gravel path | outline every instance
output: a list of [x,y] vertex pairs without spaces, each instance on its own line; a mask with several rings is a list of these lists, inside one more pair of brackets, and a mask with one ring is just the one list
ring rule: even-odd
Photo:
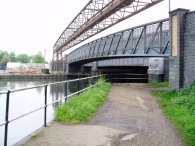
[[142,84],[113,84],[111,89],[107,100],[104,105],[100,108],[95,116],[91,118],[88,122],[81,125],[66,125],[54,122],[47,128],[37,134],[36,134],[25,143],[23,144],[17,144],[19,145],[32,146],[36,145],[37,146],[181,146],[183,145],[181,141],[178,137],[173,127],[170,123],[163,115],[156,102],[155,98],[150,95],[150,90]]

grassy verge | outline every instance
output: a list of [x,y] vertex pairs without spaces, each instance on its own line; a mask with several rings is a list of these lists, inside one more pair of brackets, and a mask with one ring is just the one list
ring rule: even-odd
[[168,87],[169,85],[169,83],[167,82],[152,82],[145,84],[150,87],[157,87],[155,88],[162,87]]
[[179,132],[184,142],[189,146],[195,146],[195,84],[192,84],[179,92],[173,91],[156,91],[152,92],[153,95],[158,97],[158,100],[160,104],[165,115],[175,124],[176,128]]
[[105,100],[107,96],[111,85],[109,84],[111,83],[107,83],[102,79],[100,79],[97,86],[93,88],[91,88],[86,91],[82,93],[78,96],[71,97],[66,104],[63,105],[56,108],[55,112],[54,117],[56,121],[61,121],[68,124],[79,123],[85,121],[87,121],[91,115],[92,116],[95,112],[96,114],[97,109]]

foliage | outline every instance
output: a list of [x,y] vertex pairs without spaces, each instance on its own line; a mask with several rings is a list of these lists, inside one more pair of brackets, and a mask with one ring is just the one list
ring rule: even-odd
[[32,56],[32,62],[35,63],[44,63],[44,58],[41,53],[42,52],[37,53],[36,55]]
[[1,61],[3,57],[6,52],[5,52],[1,50],[0,51],[0,61]]
[[28,55],[26,54],[21,54],[17,56],[17,62],[25,63],[29,63],[30,61],[30,59]]
[[189,146],[195,146],[195,84],[189,85],[191,86],[186,87],[179,92],[173,91],[156,91],[152,92],[152,94],[158,97],[158,100],[165,114],[171,121],[175,123],[176,127],[179,131],[184,142]]
[[151,82],[146,84],[148,85],[146,86],[153,87],[158,87],[156,88],[161,87],[168,87],[169,83],[167,82]]
[[44,58],[41,53],[42,52],[39,52],[35,55],[30,56],[26,54],[21,54],[17,55],[16,56],[14,52],[9,53],[6,51],[4,51],[0,50],[0,66],[6,66],[7,62],[15,62],[28,63],[32,60],[33,63],[44,63]]
[[1,59],[0,63],[2,66],[6,66],[7,62],[11,61],[10,60],[10,58],[8,54],[4,54]]
[[10,62],[16,62],[16,56],[14,52],[12,52],[9,54],[10,60]]
[[88,90],[82,93],[78,96],[71,97],[69,100],[68,98],[68,102],[57,108],[56,107],[55,114],[55,120],[58,121],[62,121],[62,122],[71,124],[72,123],[79,123],[85,121],[87,121],[91,115],[92,116],[95,112],[96,114],[97,109],[105,100],[107,95],[110,88],[110,84],[105,82],[104,80],[100,79],[97,86],[93,88],[88,89]]

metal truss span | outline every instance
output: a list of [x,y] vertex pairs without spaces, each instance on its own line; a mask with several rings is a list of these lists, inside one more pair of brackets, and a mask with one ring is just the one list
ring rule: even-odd
[[132,16],[158,3],[164,0],[90,0],[88,3],[72,21],[68,26],[62,33],[56,42],[53,48],[53,52],[56,59],[57,60],[59,59],[59,55],[64,51],[76,45],[85,40],[106,29]]
[[110,58],[115,58],[138,57],[165,57],[169,56],[170,51],[169,48],[169,19],[165,19],[161,20],[142,25],[121,31],[98,39],[84,45],[80,47],[68,54],[65,61],[66,63],[83,62],[89,60],[92,62],[95,61],[105,58],[109,59]]

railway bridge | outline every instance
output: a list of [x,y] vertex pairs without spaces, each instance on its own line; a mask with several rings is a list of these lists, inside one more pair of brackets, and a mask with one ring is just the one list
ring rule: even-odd
[[[162,63],[162,60],[168,58],[170,50],[169,43],[169,20],[167,19],[162,20],[146,24],[136,27],[124,30],[98,39],[84,45],[76,49],[70,53],[65,57],[65,61],[64,70],[66,74],[71,73],[76,73],[80,72],[82,73],[92,71],[96,71],[105,73],[109,74],[122,73],[128,73],[147,74],[148,71],[153,74],[151,68],[149,70],[149,62],[156,63]],[[160,79],[164,72],[162,69],[155,67],[155,77]],[[155,62],[153,61],[155,57]],[[167,75],[164,77],[167,78]],[[154,64],[153,67],[154,70]],[[115,69],[118,68],[118,70]],[[168,71],[165,72],[168,73]]]
[[149,81],[158,80],[169,80],[170,87],[174,89],[179,89],[195,80],[195,77],[191,75],[195,72],[195,70],[188,65],[195,60],[193,56],[195,53],[193,50],[195,37],[195,21],[194,17],[195,13],[185,9],[177,9],[170,12],[170,17],[166,19],[156,21],[120,31],[95,40],[77,48],[69,54],[63,55],[63,52],[104,30],[146,9],[164,0],[90,0],[89,2],[73,20],[62,33],[56,42],[53,48],[53,58],[51,71],[56,72],[60,71],[66,74],[75,73],[95,72],[97,71],[105,73],[128,73],[147,74]]

